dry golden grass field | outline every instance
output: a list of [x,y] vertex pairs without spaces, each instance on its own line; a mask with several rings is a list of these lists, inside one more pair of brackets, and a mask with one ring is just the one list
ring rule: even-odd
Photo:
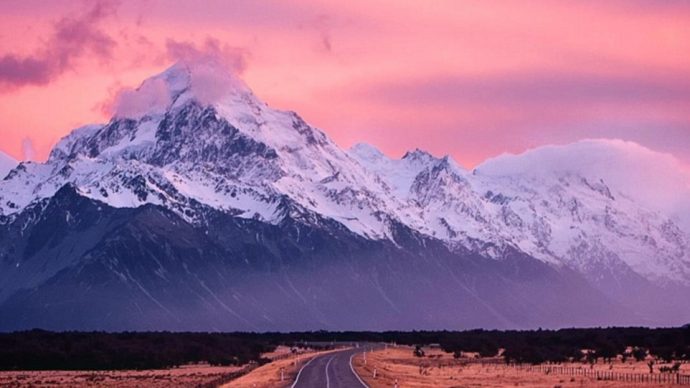
[[137,387],[194,387],[205,384],[210,384],[241,369],[240,367],[216,367],[205,365],[195,365],[176,368],[159,370],[125,371],[0,371],[0,387],[118,387],[122,388]]
[[[0,387],[116,387],[120,388],[149,387],[183,387],[216,386],[224,383],[229,387],[263,388],[289,386],[299,368],[318,352],[301,350],[297,354],[293,354],[288,347],[280,346],[273,352],[262,355],[275,361],[260,367],[253,365],[222,367],[218,367],[206,365],[188,365],[176,368],[155,370],[89,371],[0,371]],[[284,368],[284,383],[280,382],[280,368]],[[251,372],[233,380],[229,379],[245,371]]]
[[[670,383],[647,383],[624,381],[602,381],[593,377],[576,374],[558,373],[547,373],[541,370],[522,369],[500,363],[488,363],[483,364],[455,358],[451,355],[440,350],[425,348],[425,357],[414,357],[412,348],[400,346],[380,350],[368,353],[365,366],[362,354],[355,357],[353,361],[356,370],[371,388],[386,387],[394,387],[396,383],[402,388],[441,387],[474,387],[478,388],[499,387],[559,387],[563,388],[578,387],[668,387]],[[616,360],[610,364],[600,361],[592,367],[589,373],[596,372],[648,374],[649,369],[645,362],[623,362]],[[591,367],[582,363],[567,363],[558,366],[574,369]],[[690,365],[684,364],[681,368],[681,373],[690,375]],[[376,378],[374,378],[374,369],[376,369]]]

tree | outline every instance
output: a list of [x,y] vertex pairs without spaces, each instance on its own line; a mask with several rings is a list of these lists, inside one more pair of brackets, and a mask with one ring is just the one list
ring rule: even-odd
[[647,354],[647,350],[643,348],[637,347],[635,347],[632,351],[632,355],[637,362],[642,361],[646,358]]

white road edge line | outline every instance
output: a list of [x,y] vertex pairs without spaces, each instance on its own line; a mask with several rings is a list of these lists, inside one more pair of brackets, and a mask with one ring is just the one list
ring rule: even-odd
[[305,367],[306,367],[315,359],[319,357],[317,356],[313,356],[308,362],[302,366],[298,372],[297,376],[294,382],[291,386],[291,388],[294,388],[298,382],[300,376]]
[[349,364],[351,371],[362,385],[363,386],[366,388],[370,388],[369,387],[360,377],[354,370],[352,362],[353,358],[357,353],[353,353],[350,357],[349,362]]
[[326,381],[326,388],[330,388],[330,381],[328,372],[328,368],[331,362],[335,356],[331,356],[328,361],[325,367]]

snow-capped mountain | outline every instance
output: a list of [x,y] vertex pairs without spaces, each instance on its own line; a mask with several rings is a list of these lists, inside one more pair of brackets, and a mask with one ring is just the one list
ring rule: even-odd
[[[690,286],[690,239],[677,221],[599,166],[578,164],[576,158],[557,158],[606,145],[604,141],[579,142],[553,154],[552,149],[496,158],[469,172],[447,156],[440,159],[420,150],[409,151],[400,159],[391,159],[370,145],[358,145],[345,152],[319,130],[310,126],[295,113],[277,110],[260,101],[242,81],[213,63],[179,63],[124,96],[111,122],[76,129],[56,145],[46,163],[21,162],[0,183],[0,286],[0,310],[22,316],[22,321],[0,320],[0,327],[21,327],[42,322],[47,326],[69,328],[74,324],[67,318],[60,324],[45,320],[46,309],[54,314],[60,292],[88,292],[91,302],[124,293],[133,300],[107,303],[109,314],[124,314],[119,328],[142,328],[155,321],[167,328],[281,329],[374,327],[345,314],[344,307],[378,319],[376,328],[465,326],[516,327],[648,322],[681,322],[690,316],[677,308]],[[102,312],[75,301],[71,307],[93,318],[89,328],[103,328]],[[564,303],[573,303],[570,313],[561,312]],[[143,304],[151,305],[151,314],[141,312]],[[189,322],[188,309],[199,318]]]
[[5,177],[9,171],[15,167],[16,167],[17,163],[15,160],[8,155],[0,151],[0,177]]
[[[516,171],[518,166],[524,165],[523,156],[504,157],[499,160],[489,160],[471,172],[465,170],[449,157],[436,158],[422,151],[409,152],[399,160],[391,160],[369,145],[356,145],[349,153],[370,170],[374,172],[424,221],[417,229],[431,236],[480,251],[494,257],[500,257],[502,246],[511,245],[545,262],[572,267],[595,276],[601,275],[591,267],[612,266],[626,267],[652,281],[690,283],[690,252],[688,236],[672,219],[645,207],[625,193],[609,187],[597,169],[558,167],[546,160],[531,169]],[[601,146],[601,141],[586,141],[568,146],[586,154],[585,148]],[[552,166],[546,171],[538,166]]]
[[[385,238],[385,215],[394,212],[389,199],[376,196],[381,184],[320,131],[309,126],[295,113],[275,110],[258,100],[240,80],[226,73],[207,70],[208,64],[196,64],[192,73],[189,65],[179,64],[143,83],[139,90],[147,90],[150,83],[164,83],[169,103],[163,110],[153,106],[150,111],[135,118],[115,116],[108,125],[94,125],[78,129],[58,143],[45,164],[22,163],[4,183],[0,192],[0,213],[8,215],[17,212],[37,200],[50,197],[67,182],[73,183],[83,195],[117,207],[135,207],[148,203],[167,206],[187,218],[195,217],[190,207],[197,202],[246,218],[253,218],[276,224],[284,214],[285,199],[342,223],[355,232],[371,238]],[[214,83],[224,84],[223,93],[214,96],[212,101],[203,104],[207,93],[194,77],[195,72],[209,72],[218,76]]]
[[[667,205],[674,201],[666,195],[690,194],[682,174],[663,181],[661,176],[671,174],[679,168],[665,164],[655,169],[650,155],[637,155],[651,152],[635,144],[612,140],[588,140],[561,147],[546,147],[513,157],[505,156],[488,161],[478,167],[475,174],[485,183],[484,187],[495,193],[502,189],[504,194],[513,198],[510,207],[528,224],[550,226],[550,233],[531,233],[532,249],[526,249],[533,255],[548,254],[585,271],[598,261],[609,261],[614,265],[625,264],[635,272],[651,280],[687,284],[690,277],[690,241],[682,220],[672,216],[685,216],[677,212],[667,215]],[[657,160],[667,156],[656,153]]]

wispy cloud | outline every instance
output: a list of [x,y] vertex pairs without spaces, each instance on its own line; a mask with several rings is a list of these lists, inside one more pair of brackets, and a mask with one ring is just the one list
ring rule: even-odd
[[219,62],[227,66],[236,73],[240,74],[246,70],[248,59],[250,53],[248,49],[232,46],[226,43],[222,43],[218,40],[213,38],[208,38],[201,44],[197,44],[187,41],[179,41],[172,39],[166,40],[166,53],[169,59],[174,62],[180,61],[193,62]]
[[92,7],[84,13],[74,16],[63,18],[54,23],[53,32],[42,47],[38,48],[32,55],[24,56],[13,54],[6,54],[0,57],[0,91],[17,88],[27,85],[40,85],[47,84],[66,71],[72,68],[76,60],[86,54],[91,54],[101,59],[109,59],[116,44],[115,40],[107,33],[99,27],[100,23],[115,13],[117,6],[117,2],[101,0],[94,3]]
[[[193,86],[196,97],[205,101],[214,100],[229,88],[228,82],[222,75],[228,70],[235,74],[242,74],[246,69],[250,52],[246,49],[232,46],[209,37],[200,44],[188,41],[180,41],[169,39],[165,43],[164,63],[173,63],[182,62],[189,66],[197,64],[210,64],[211,68],[198,68],[192,73],[190,82]],[[147,113],[154,113],[167,107],[171,102],[171,98],[169,88],[163,79],[150,79],[135,89],[117,84],[109,92],[110,96],[103,102],[94,107],[108,116],[128,117],[135,118]],[[214,70],[218,70],[219,76],[214,74]],[[223,69],[217,69],[213,66],[219,66]]]
[[28,161],[35,160],[36,154],[32,139],[28,137],[25,137],[22,141],[22,159],[26,161]]

